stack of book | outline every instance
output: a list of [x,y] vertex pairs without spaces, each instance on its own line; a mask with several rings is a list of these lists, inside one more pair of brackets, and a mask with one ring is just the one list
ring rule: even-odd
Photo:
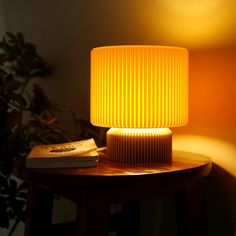
[[97,147],[93,139],[84,140],[75,142],[63,143],[59,144],[41,145],[35,146],[31,151],[26,159],[25,166],[27,168],[56,168],[79,167],[89,167],[96,166],[98,161],[98,156]]

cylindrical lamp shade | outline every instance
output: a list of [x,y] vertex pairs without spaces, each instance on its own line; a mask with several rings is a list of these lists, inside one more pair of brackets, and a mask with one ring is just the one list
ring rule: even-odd
[[98,126],[120,128],[154,128],[173,127],[185,125],[188,120],[188,52],[185,48],[156,46],[109,46],[94,48],[91,52],[91,110],[90,115],[91,123]]

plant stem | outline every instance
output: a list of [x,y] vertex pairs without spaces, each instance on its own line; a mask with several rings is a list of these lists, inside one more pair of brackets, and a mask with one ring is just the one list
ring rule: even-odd
[[12,236],[12,235],[14,232],[16,228],[20,221],[21,220],[17,219],[16,220],[10,231],[7,236]]

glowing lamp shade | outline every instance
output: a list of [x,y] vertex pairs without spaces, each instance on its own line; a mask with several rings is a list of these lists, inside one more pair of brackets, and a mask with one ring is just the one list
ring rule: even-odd
[[145,163],[165,161],[171,161],[172,145],[172,136],[171,131],[167,128],[185,125],[188,121],[188,52],[185,48],[157,46],[143,46],[111,46],[94,48],[91,52],[91,107],[90,115],[92,124],[99,126],[116,128],[108,131],[107,138],[107,148],[108,156],[111,160],[124,162]]

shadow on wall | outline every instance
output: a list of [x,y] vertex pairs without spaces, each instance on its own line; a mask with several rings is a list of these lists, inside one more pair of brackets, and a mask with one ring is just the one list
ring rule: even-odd
[[213,164],[213,167],[211,175],[208,178],[206,182],[206,209],[209,235],[214,235],[235,236],[236,230],[236,203],[235,199],[236,193],[236,180],[234,176],[233,176],[224,169],[217,165],[218,164]]
[[236,145],[219,139],[204,136],[190,135],[175,135],[173,141],[173,149],[203,154],[211,158],[213,162],[212,174],[207,178],[206,189],[206,200],[209,235],[216,235],[233,236],[236,229],[236,202],[235,198],[236,194]]

